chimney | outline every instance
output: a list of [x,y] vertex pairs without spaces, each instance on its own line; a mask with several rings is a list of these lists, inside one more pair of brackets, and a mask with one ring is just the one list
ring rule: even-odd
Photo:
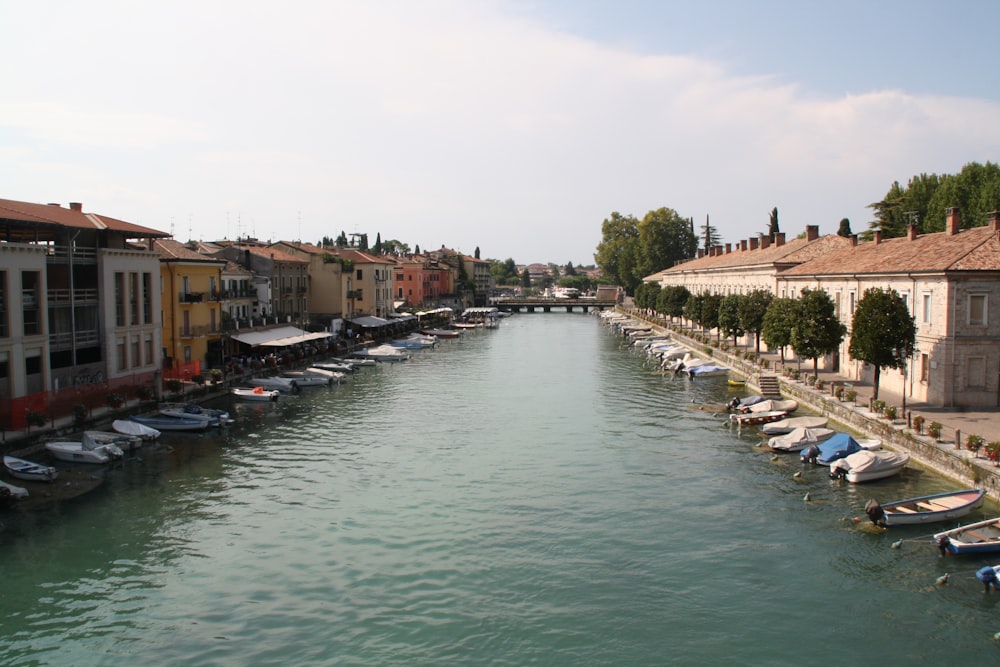
[[749,239],[749,250],[753,251],[757,249],[759,245],[759,241],[758,238],[754,237]]
[[783,246],[785,243],[785,233],[781,232],[777,232],[775,235],[775,246]]
[[953,236],[959,232],[961,222],[960,217],[960,210],[956,207],[951,207],[946,209],[945,213],[946,217],[946,233]]
[[704,249],[698,249],[697,256],[698,260],[704,257],[705,253]]
[[52,202],[48,203],[49,206],[60,207],[62,206],[58,203],[50,203]]
[[819,225],[806,225],[806,241],[813,241],[819,238]]
[[730,254],[732,250],[732,244],[730,243],[726,243],[725,246],[725,254]]
[[740,250],[745,252],[748,248],[748,244],[746,239],[740,241]]
[[914,222],[910,222],[908,230],[908,240],[915,240],[917,237],[917,224]]
[[992,227],[993,231],[1000,231],[1000,212],[994,211],[988,214]]
[[82,203],[78,202],[70,202],[69,205],[70,209],[74,211],[81,212],[82,212]]
[[760,248],[763,250],[769,248],[771,240],[769,236],[762,236],[760,239]]
[[858,243],[858,238],[857,234],[851,234],[850,237],[852,247],[856,247]]
[[877,229],[874,233],[874,243],[877,245],[881,243],[882,239],[882,231]]

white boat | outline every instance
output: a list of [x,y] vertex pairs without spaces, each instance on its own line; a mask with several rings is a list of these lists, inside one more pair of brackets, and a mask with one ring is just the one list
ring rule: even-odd
[[798,428],[825,428],[828,422],[828,417],[818,416],[799,416],[797,417],[789,417],[766,425],[761,428],[762,432],[767,435],[780,435],[787,434]]
[[267,390],[261,387],[246,388],[242,387],[235,387],[231,389],[231,394],[240,399],[250,401],[277,401],[280,394],[278,390]]
[[299,371],[291,371],[284,374],[279,378],[292,382],[298,387],[329,386],[334,380],[330,377],[318,374]]
[[3,456],[3,464],[8,473],[12,476],[19,479],[31,481],[54,481],[58,476],[58,471],[55,467],[48,466],[9,455]]
[[125,451],[130,451],[142,445],[142,439],[138,436],[132,436],[113,431],[113,432],[92,430],[88,430],[83,433],[89,437],[85,442],[86,447],[88,443],[92,446],[97,446],[109,444],[116,445]]
[[402,348],[395,347],[390,345],[378,345],[380,346],[368,347],[354,353],[355,357],[371,359],[379,361],[398,362],[410,359],[411,355]]
[[[123,457],[124,453],[117,445],[110,444],[87,447],[80,441],[54,441],[45,443],[45,448],[55,458],[62,461],[99,464],[104,464]],[[86,434],[82,437],[86,440],[88,436]]]
[[[318,362],[310,366],[308,370],[346,374],[355,372],[361,364],[353,364],[347,360],[335,362]],[[371,361],[371,365],[375,364],[375,360],[355,360],[358,361]]]
[[140,424],[162,431],[205,431],[208,427],[210,423],[204,420],[158,414],[159,415],[134,415],[129,418]]
[[19,500],[28,497],[29,493],[26,488],[0,481],[0,500],[9,501]]
[[786,434],[773,436],[768,440],[768,444],[771,449],[794,452],[800,451],[810,445],[819,443],[827,439],[836,432],[832,429],[820,427],[814,428],[799,427]]
[[730,369],[726,367],[710,364],[702,364],[685,370],[690,378],[703,377],[713,377],[727,375],[729,374]]
[[359,367],[372,367],[378,364],[376,361],[370,359],[354,358],[338,358],[334,357],[323,363],[319,364],[314,364],[314,366],[324,367],[324,363],[347,364],[355,369]]
[[793,412],[798,408],[798,403],[793,399],[767,399],[749,406],[745,409],[741,408],[741,412],[758,413],[776,411],[787,412]]
[[165,416],[199,420],[207,422],[209,426],[222,426],[230,424],[234,421],[226,410],[203,407],[193,402],[185,404],[175,403],[162,405],[159,413]]
[[306,369],[305,373],[327,378],[329,382],[343,382],[346,378],[346,373],[343,371],[326,369],[313,366]]
[[116,420],[112,422],[112,427],[116,432],[128,435],[138,436],[145,440],[154,440],[160,437],[161,433],[159,430],[130,420]]
[[268,390],[276,390],[285,393],[293,393],[297,388],[293,381],[277,377],[266,377],[264,378],[256,378],[248,380],[247,383],[254,387],[259,387]]
[[835,461],[830,466],[830,477],[834,479],[841,479],[846,478],[848,482],[854,483],[867,482],[892,476],[900,473],[909,461],[909,454],[886,451],[875,451],[864,449]]

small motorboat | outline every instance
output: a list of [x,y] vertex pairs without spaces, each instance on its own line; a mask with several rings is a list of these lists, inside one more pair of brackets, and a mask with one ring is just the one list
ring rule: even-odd
[[431,336],[438,338],[444,338],[449,339],[458,338],[463,333],[462,330],[444,329],[423,329],[419,332],[424,335]]
[[800,451],[811,445],[820,443],[832,436],[836,432],[832,429],[826,428],[811,428],[799,427],[786,434],[773,436],[768,440],[768,444],[771,449],[785,451],[795,452]]
[[[86,446],[83,441],[53,441],[45,443],[45,448],[55,458],[62,461],[96,464],[105,464],[123,457],[124,453],[117,445],[109,444],[93,446],[88,442]],[[83,440],[87,440],[88,436],[84,433]]]
[[691,379],[698,377],[712,377],[728,375],[730,369],[726,367],[709,364],[703,364],[687,369],[686,372]]
[[170,417],[178,417],[188,419],[194,419],[206,421],[209,426],[224,426],[234,422],[227,411],[219,409],[207,408],[201,406],[193,402],[185,404],[165,404],[160,409],[160,414]]
[[89,437],[84,443],[96,446],[111,444],[116,445],[125,451],[130,451],[142,445],[142,439],[138,436],[123,434],[116,431],[108,431],[88,430],[83,433]]
[[295,382],[288,379],[277,377],[266,377],[264,378],[256,378],[246,381],[253,387],[259,387],[266,390],[276,390],[285,393],[294,393],[298,388]]
[[54,481],[58,476],[58,471],[55,467],[47,466],[31,461],[12,456],[6,455],[3,458],[3,463],[5,468],[10,475],[16,478],[29,481]]
[[240,387],[235,387],[231,389],[231,394],[240,399],[250,401],[277,401],[280,394],[279,390],[268,390],[261,387],[254,387],[250,388]]
[[0,502],[4,502],[8,503],[28,497],[29,493],[26,488],[0,481]]
[[861,445],[851,436],[847,433],[837,432],[824,441],[809,446],[800,452],[800,456],[803,463],[811,463],[821,465],[830,465],[835,461],[846,457],[863,449]]
[[288,371],[279,378],[285,379],[293,383],[299,388],[320,386],[329,386],[333,381],[332,377],[320,375],[320,374],[301,371]]
[[338,383],[343,382],[346,378],[346,373],[355,371],[350,367],[348,371],[333,370],[313,366],[306,369],[305,373],[327,378],[329,383]]
[[412,356],[403,348],[399,348],[388,345],[381,345],[377,346],[364,348],[354,353],[353,357],[363,358],[386,362],[399,362],[408,360]]
[[861,483],[889,477],[900,473],[908,463],[910,458],[909,454],[889,451],[876,451],[863,449],[833,462],[830,467],[830,478],[835,479],[844,479],[852,483]]
[[202,419],[161,415],[134,415],[129,418],[140,424],[162,431],[203,431],[209,426],[209,422]]
[[793,399],[767,399],[748,406],[744,409],[741,404],[740,410],[744,412],[755,413],[774,411],[779,411],[787,413],[794,412],[798,407],[798,403]]
[[138,423],[131,420],[114,420],[112,423],[113,430],[124,435],[137,436],[145,440],[150,441],[159,438],[161,434],[159,430]]
[[770,423],[762,427],[761,431],[767,435],[780,435],[787,434],[798,428],[822,428],[827,426],[828,418],[821,416],[799,416],[795,417],[788,417],[779,421]]
[[972,488],[893,501],[881,505],[874,499],[870,499],[866,505],[865,511],[872,523],[883,526],[909,525],[938,522],[960,518],[981,507],[985,498],[985,490]]
[[751,412],[730,415],[730,421],[736,424],[741,429],[746,426],[763,424],[780,420],[786,417],[787,411],[773,411]]
[[990,553],[1000,551],[1000,518],[993,518],[935,534],[934,539],[942,553],[948,553],[956,555]]

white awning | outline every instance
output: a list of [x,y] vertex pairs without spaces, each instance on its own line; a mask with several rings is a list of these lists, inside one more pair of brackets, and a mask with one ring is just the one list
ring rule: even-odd
[[331,336],[331,334],[324,332],[311,333],[294,326],[284,326],[260,331],[251,331],[234,335],[230,338],[253,347],[260,346],[285,346]]

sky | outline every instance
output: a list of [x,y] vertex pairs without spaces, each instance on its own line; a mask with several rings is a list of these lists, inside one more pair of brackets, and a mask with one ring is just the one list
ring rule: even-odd
[[778,208],[780,229],[790,238],[817,224],[821,234],[834,233],[845,216],[856,233],[869,228],[871,208],[891,187],[921,173],[954,174],[969,162],[1000,162],[1000,1],[891,0],[818,3],[795,1],[488,0],[222,1],[37,0],[0,6],[5,35],[0,45],[0,198],[41,203],[83,202],[83,209],[167,232],[183,241],[245,238],[312,241],[357,232],[427,250],[445,247],[502,261],[592,264],[603,221],[614,211],[637,217],[666,206],[701,227],[708,220],[724,242],[735,243],[767,230],[770,211]]

